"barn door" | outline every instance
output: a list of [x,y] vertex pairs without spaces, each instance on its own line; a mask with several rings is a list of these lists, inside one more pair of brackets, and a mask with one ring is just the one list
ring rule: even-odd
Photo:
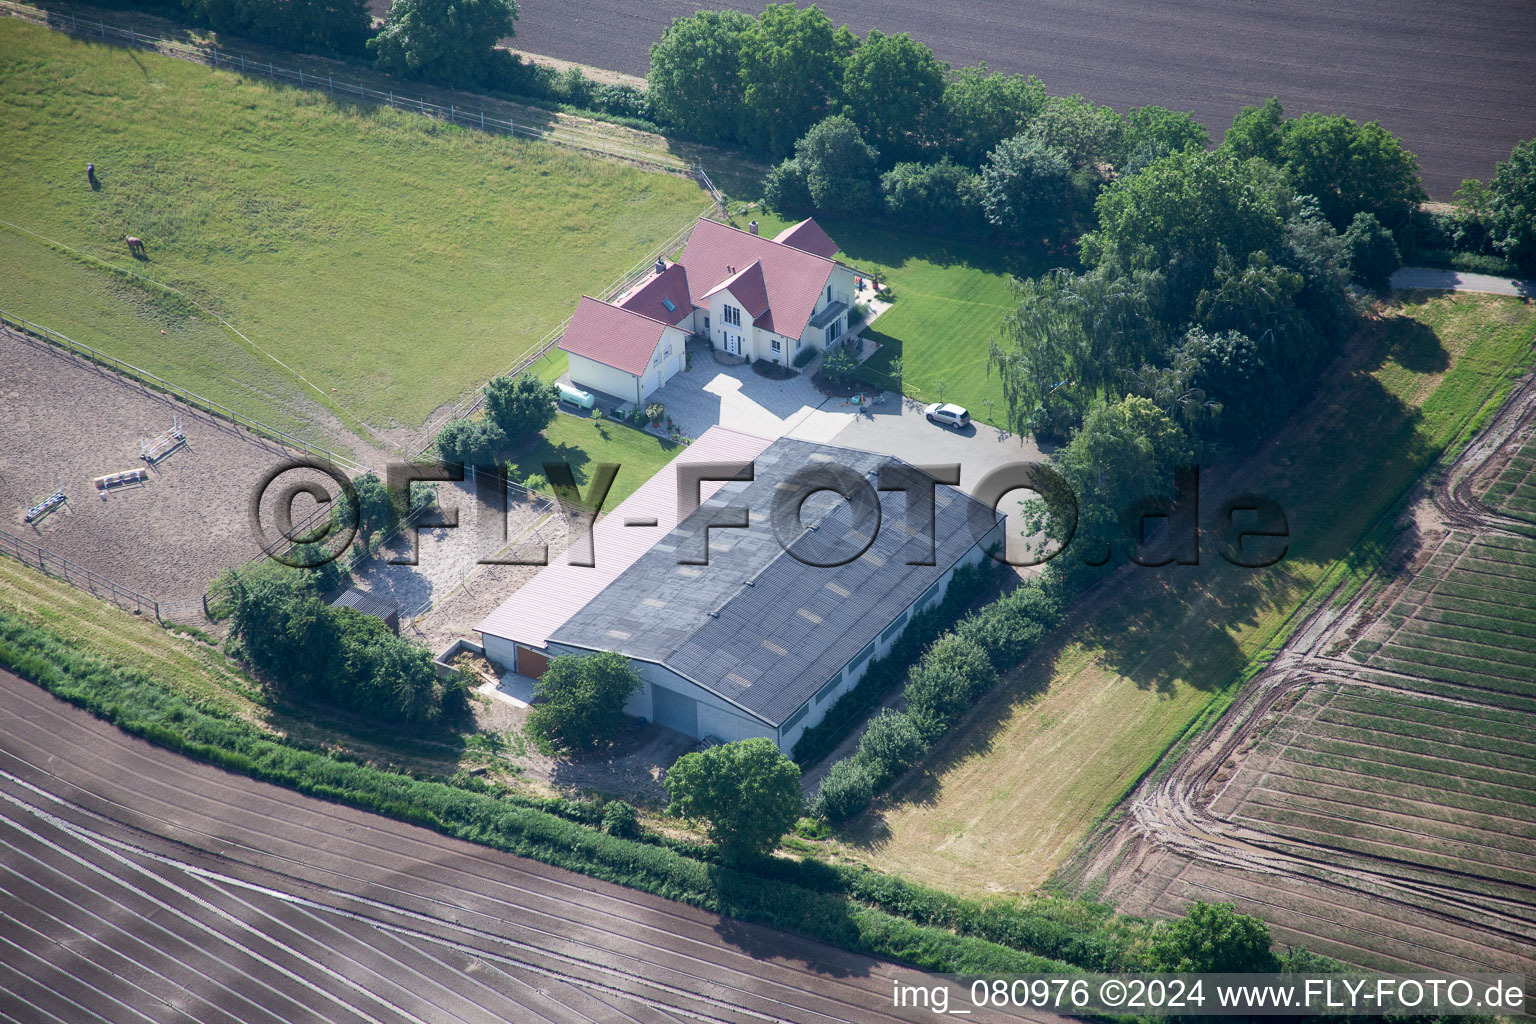
[[653,713],[656,723],[691,737],[698,737],[697,701],[691,697],[653,684]]

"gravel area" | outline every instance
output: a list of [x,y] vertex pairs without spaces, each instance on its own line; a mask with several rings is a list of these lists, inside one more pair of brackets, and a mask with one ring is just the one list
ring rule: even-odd
[[[267,474],[295,457],[280,446],[209,417],[49,345],[0,329],[0,500],[4,529],[162,602],[199,599],[213,578],[226,569],[258,555],[261,548],[250,523],[249,505]],[[145,483],[113,490],[104,500],[91,481],[98,476],[144,467],[139,440],[168,430],[176,414],[182,417],[187,443],[153,467]],[[24,522],[26,506],[61,485],[68,499],[64,507],[36,523]],[[315,509],[312,499],[302,496],[292,505],[296,521]],[[304,477],[327,482],[323,475],[300,473]]]

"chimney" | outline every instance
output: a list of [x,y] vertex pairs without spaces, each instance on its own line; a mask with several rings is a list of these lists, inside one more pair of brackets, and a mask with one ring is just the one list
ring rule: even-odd
[[749,232],[754,235],[759,235],[759,226],[758,221],[754,220],[749,223]]
[[655,265],[655,272],[658,274],[665,272],[666,268],[666,264],[664,258],[658,258]]

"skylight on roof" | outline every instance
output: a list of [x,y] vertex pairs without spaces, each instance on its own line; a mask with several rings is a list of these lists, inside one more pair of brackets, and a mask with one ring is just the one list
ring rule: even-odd
[[662,303],[668,312],[676,312],[676,304],[669,298],[663,298]]

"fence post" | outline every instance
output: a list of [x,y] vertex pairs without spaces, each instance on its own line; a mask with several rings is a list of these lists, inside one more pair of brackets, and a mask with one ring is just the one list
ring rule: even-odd
[[136,32],[130,27],[129,31],[130,33],[130,39],[132,45],[137,45]]
[[454,105],[450,104],[450,123],[456,123],[456,114]]
[[304,87],[304,74],[301,67],[298,69],[299,81],[301,88]]
[[246,71],[246,67],[245,58],[242,52],[240,59],[241,63],[241,70],[242,76]]
[[275,80],[275,68],[272,62],[269,59],[269,79],[276,81]]
[[485,125],[485,120],[483,108],[480,112],[480,127],[483,132]]
[[106,38],[105,31],[104,21],[99,21],[100,35],[103,40]]
[[328,74],[328,86],[330,94],[334,96],[334,80],[332,74]]

